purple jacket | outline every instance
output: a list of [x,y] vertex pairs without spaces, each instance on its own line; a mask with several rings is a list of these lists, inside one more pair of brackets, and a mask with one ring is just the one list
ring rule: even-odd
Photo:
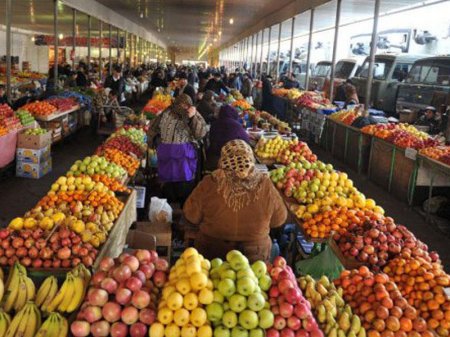
[[239,122],[239,116],[237,111],[231,105],[225,105],[221,107],[219,114],[218,119],[211,124],[210,135],[210,147],[208,151],[209,155],[220,157],[221,150],[224,145],[228,142],[232,140],[238,139],[243,140],[248,143],[250,139],[247,133],[243,127]]

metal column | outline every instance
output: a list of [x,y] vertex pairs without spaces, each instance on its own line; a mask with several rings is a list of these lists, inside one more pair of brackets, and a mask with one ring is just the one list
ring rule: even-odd
[[104,22],[100,21],[99,32],[99,71],[99,77],[100,81],[102,80],[103,66],[102,54],[103,40],[103,23]]
[[112,73],[112,27],[110,23],[109,25],[109,37],[108,35],[109,43],[109,53],[108,57],[109,59],[109,69],[108,71],[110,76]]
[[268,51],[267,55],[266,70],[267,75],[271,74],[270,73],[270,54],[271,44],[272,30],[272,26],[269,27],[268,44]]
[[292,72],[293,61],[294,55],[294,41],[295,19],[295,15],[292,19],[291,29],[291,33],[290,50],[289,68],[288,73],[291,74]]
[[89,69],[91,68],[91,23],[92,19],[90,15],[88,15],[88,33],[87,50],[87,64],[88,68],[87,70],[89,73]]
[[265,29],[263,27],[261,39],[261,44],[260,61],[260,68],[259,79],[262,79],[263,67],[263,51],[264,37],[264,33]]
[[54,16],[53,20],[54,28],[53,26],[54,32],[54,67],[53,65],[54,73],[54,86],[56,90],[58,87],[58,70],[59,48],[59,43],[58,38],[59,40],[58,27],[58,4],[59,0],[54,0]]
[[116,32],[117,36],[117,62],[118,64],[122,63],[120,61],[120,30],[118,27]]
[[6,74],[6,93],[8,102],[11,103],[11,73],[12,69],[11,60],[11,45],[12,41],[11,36],[12,12],[12,7],[11,0],[6,0],[6,14],[5,12],[6,18],[6,56],[7,60],[6,61],[7,65]]
[[278,81],[280,76],[280,57],[281,39],[281,34],[282,24],[280,21],[279,25],[278,40],[277,54],[276,73],[276,81]]
[[370,60],[369,64],[367,84],[366,88],[365,97],[365,115],[369,114],[367,113],[370,106],[371,97],[371,93],[373,78],[373,72],[375,57],[376,48],[378,37],[378,23],[380,8],[380,0],[375,0],[374,13],[374,19],[372,35],[371,41]]
[[336,69],[336,59],[338,44],[339,28],[340,24],[341,8],[342,0],[337,0],[336,15],[335,27],[335,31],[333,47],[332,61],[331,68],[330,80],[329,97],[331,101],[333,101],[334,91],[335,67]]
[[308,45],[307,58],[306,69],[305,84],[305,88],[307,91],[309,86],[310,72],[310,64],[311,56],[312,42],[312,38],[314,23],[314,16],[315,8],[311,8],[310,21],[309,34]]
[[249,60],[249,71],[251,76],[253,77],[253,55],[254,39],[254,35],[252,35],[251,38],[251,46]]
[[72,67],[74,71],[75,65],[76,45],[76,23],[77,11],[76,9],[72,9]]

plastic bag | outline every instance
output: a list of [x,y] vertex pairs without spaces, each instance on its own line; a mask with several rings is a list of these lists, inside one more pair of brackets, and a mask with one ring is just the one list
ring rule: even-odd
[[253,97],[250,96],[246,98],[246,100],[249,104],[253,106],[254,104]]
[[345,269],[341,263],[329,247],[330,246],[326,245],[323,251],[314,257],[296,262],[295,267],[297,274],[304,275],[311,275],[314,279],[318,279],[322,276],[325,275],[331,280],[338,278],[341,272]]
[[172,209],[168,202],[167,203],[167,199],[161,199],[156,197],[152,197],[150,202],[149,213],[149,220],[153,223],[171,223],[172,221]]

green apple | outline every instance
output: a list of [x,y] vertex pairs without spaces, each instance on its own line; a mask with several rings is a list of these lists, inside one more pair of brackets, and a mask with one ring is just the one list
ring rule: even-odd
[[209,275],[212,280],[219,279],[220,279],[220,273],[218,268],[214,269],[212,269],[209,274]]
[[232,250],[227,253],[226,258],[227,262],[230,262],[233,257],[236,256],[243,256],[243,255],[240,251],[236,250]]
[[218,287],[217,288],[221,294],[225,297],[229,297],[235,293],[236,291],[236,287],[234,281],[230,279],[223,279],[218,283]]
[[224,311],[226,311],[230,310],[229,302],[228,301],[223,303],[223,307]]
[[260,260],[255,262],[254,262],[251,267],[251,268],[257,277],[259,278],[266,274],[267,272],[267,268],[266,263]]
[[231,334],[229,329],[221,325],[214,329],[214,337],[230,337]]
[[256,288],[256,284],[254,280],[252,278],[248,277],[243,277],[237,281],[237,290],[241,295],[248,296],[253,293],[254,293]]
[[211,267],[213,268],[217,268],[223,263],[222,259],[218,258],[213,258],[215,259],[211,260]]
[[247,302],[248,308],[254,311],[259,311],[263,309],[266,301],[265,302],[264,296],[260,293],[253,293],[248,297]]
[[233,270],[238,271],[245,268],[249,266],[249,263],[248,258],[241,254],[241,255],[234,254],[229,261],[230,265]]
[[224,302],[224,297],[218,290],[214,290],[213,293],[213,302],[222,303]]
[[249,335],[249,337],[264,337],[265,334],[263,329],[259,328],[254,329],[250,330]]
[[248,330],[255,329],[258,325],[258,315],[253,311],[246,309],[248,310],[245,310],[239,314],[239,324],[244,328]]
[[268,329],[272,327],[274,323],[274,316],[270,309],[263,309],[258,313],[259,323],[259,327],[263,329]]
[[220,278],[216,279],[214,279],[212,280],[213,284],[213,287],[216,289],[218,289],[218,286],[220,282]]
[[229,299],[229,303],[230,309],[237,313],[239,313],[246,309],[247,305],[247,300],[245,296],[238,294],[233,294]]
[[220,273],[220,278],[223,279],[227,278],[232,280],[236,280],[236,275],[235,271],[231,269],[228,269],[221,272]]
[[223,313],[224,312],[222,304],[215,302],[212,303],[206,306],[207,317],[209,321],[214,322],[218,322],[222,319]]
[[240,326],[236,326],[232,329],[231,333],[231,337],[248,337],[249,333],[248,334],[248,330],[245,329]]
[[236,277],[239,279],[247,276],[248,277],[256,279],[255,272],[254,274],[253,270],[250,267],[242,269],[237,272]]
[[236,326],[238,322],[238,318],[237,314],[233,311],[231,310],[229,310],[225,312],[222,317],[222,324],[226,327],[231,329],[232,328]]
[[270,289],[272,281],[270,276],[266,274],[262,275],[264,276],[259,277],[258,284],[259,282],[259,286],[263,291],[267,291]]

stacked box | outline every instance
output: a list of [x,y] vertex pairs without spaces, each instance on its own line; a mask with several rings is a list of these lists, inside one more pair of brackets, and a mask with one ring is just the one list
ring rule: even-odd
[[44,134],[36,135],[28,135],[23,132],[18,135],[18,147],[16,150],[16,176],[21,177],[36,179],[40,178],[51,171],[52,167],[51,152],[51,142],[52,140],[51,131]]

